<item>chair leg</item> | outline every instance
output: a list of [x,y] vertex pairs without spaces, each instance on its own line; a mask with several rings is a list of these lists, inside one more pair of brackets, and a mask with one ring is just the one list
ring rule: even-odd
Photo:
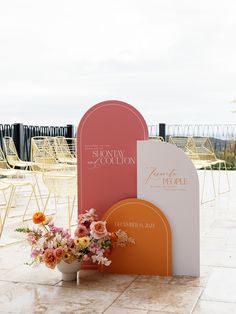
[[226,174],[228,187],[228,191],[227,192],[231,191],[230,190],[230,184],[228,175],[228,171],[226,167],[226,162],[224,162]]
[[34,195],[38,210],[39,211],[40,211],[40,207],[37,196],[35,190],[35,185],[32,184],[31,186],[32,190],[27,204],[23,215],[22,220],[25,221],[25,216],[28,209],[30,203],[32,199],[33,194]]
[[[75,204],[76,196],[74,196],[73,199],[71,211],[71,220],[72,222],[73,215]],[[74,226],[74,224],[72,225],[71,223],[71,226]]]
[[219,170],[218,181],[218,194],[220,194],[220,188],[221,174],[221,163],[219,163],[218,172]]
[[214,198],[215,200],[217,193],[216,195],[216,191],[214,177],[212,166],[210,166],[211,174],[213,188],[214,194]]
[[[210,202],[216,199],[216,192],[214,178],[213,170],[211,165],[207,165],[209,166],[205,166],[204,171],[204,175],[202,188],[201,203],[202,204],[209,202]],[[203,200],[205,185],[206,173],[207,167],[210,167],[211,174],[212,186],[213,186],[214,198],[204,201]]]
[[71,233],[71,208],[70,201],[70,197],[68,194],[68,224],[69,230]]
[[201,204],[203,204],[203,198],[204,194],[205,184],[206,171],[206,167],[204,167],[203,182],[202,187],[201,200]]
[[58,211],[58,202],[57,198],[59,198],[59,196],[55,194],[54,195],[55,209],[55,213],[59,212]]
[[29,206],[30,202],[32,198],[33,192],[33,187],[30,195],[29,198],[29,199],[26,206],[22,219],[22,221],[25,221],[25,216]]
[[48,196],[44,205],[43,213],[45,213],[47,205],[48,205],[48,202],[50,198],[51,194],[51,192],[49,192]]
[[40,205],[39,204],[37,195],[35,189],[35,187],[33,187],[33,192],[37,206],[39,211],[42,211],[40,209]]
[[221,192],[220,190],[221,174],[222,170],[221,169],[221,163],[219,163],[219,178],[218,182],[219,182],[218,190],[218,194],[222,194],[226,193],[230,191],[230,184],[228,175],[228,171],[226,167],[226,162],[224,161],[223,163],[225,168],[225,172],[227,181],[227,189],[225,191]]
[[1,220],[0,238],[0,240],[3,232],[3,229],[5,224],[6,218],[8,215],[9,209],[11,208],[11,204],[15,193],[15,189],[17,189],[13,186],[12,186],[8,201],[6,205],[6,208],[5,213],[3,219],[4,220]]
[[38,174],[34,173],[35,182],[37,189],[40,199],[42,207],[44,207],[42,196],[38,181],[37,175]]

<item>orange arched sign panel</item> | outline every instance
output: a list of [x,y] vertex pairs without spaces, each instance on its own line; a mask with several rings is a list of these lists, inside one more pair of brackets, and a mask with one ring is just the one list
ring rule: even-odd
[[111,266],[99,268],[104,272],[128,274],[158,275],[165,276],[170,276],[172,273],[172,249],[171,230],[168,221],[162,211],[151,203],[144,200],[134,198],[130,198],[121,201],[113,205],[104,215],[103,220],[107,220],[107,226],[109,231],[114,231],[121,229],[127,232],[129,236],[134,238],[136,243],[124,248],[117,248],[113,249],[109,257],[112,261]]

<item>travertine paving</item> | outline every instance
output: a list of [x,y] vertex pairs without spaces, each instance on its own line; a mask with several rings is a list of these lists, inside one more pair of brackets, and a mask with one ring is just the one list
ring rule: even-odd
[[[190,313],[199,314],[232,314],[236,312],[236,172],[230,172],[231,191],[217,197],[215,201],[204,203],[201,207],[201,278],[196,278],[183,276],[163,277],[105,274],[95,271],[81,270],[77,282],[62,282],[59,271],[49,269],[42,265],[38,267],[29,267],[23,263],[29,261],[29,248],[19,235],[15,235],[13,230],[20,222],[20,217],[9,218],[0,244],[9,244],[0,247],[0,313],[63,313],[68,314],[72,313],[139,314],[156,314],[179,313],[186,314]],[[67,223],[65,205],[61,200],[59,204],[56,219],[57,224]],[[206,199],[211,197],[210,179],[207,184]],[[21,200],[12,211],[19,211],[24,202]],[[54,204],[53,199],[48,210],[52,212]],[[199,171],[200,183],[203,174]],[[33,213],[34,207],[32,203],[31,209]]]

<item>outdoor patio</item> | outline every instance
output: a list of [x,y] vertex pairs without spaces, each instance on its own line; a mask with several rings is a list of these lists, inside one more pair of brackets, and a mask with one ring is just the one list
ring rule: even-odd
[[[230,171],[229,176],[232,191],[219,195],[214,201],[202,203],[200,216],[201,224],[201,277],[197,278],[182,276],[164,277],[104,274],[93,271],[80,270],[78,282],[62,282],[60,273],[57,269],[51,270],[43,265],[38,267],[31,267],[23,264],[30,260],[29,253],[29,247],[21,235],[14,232],[15,227],[23,225],[19,222],[22,217],[8,218],[0,244],[6,246],[0,246],[0,313],[107,313],[128,313],[132,314],[157,313],[161,314],[174,313],[200,313],[213,314],[236,313],[236,182],[236,171]],[[56,224],[67,226],[67,213],[63,199],[59,201],[57,217],[55,219]],[[212,195],[212,188],[209,172],[207,172],[207,181],[203,200],[211,199]],[[20,214],[25,202],[23,198],[17,200],[11,214]],[[36,208],[33,201],[28,212],[29,218]],[[53,213],[54,203],[52,198],[47,214]],[[203,171],[198,171],[201,185]],[[72,220],[76,222],[76,209]],[[224,179],[221,183],[223,191],[225,184]],[[215,171],[215,177],[219,174]]]

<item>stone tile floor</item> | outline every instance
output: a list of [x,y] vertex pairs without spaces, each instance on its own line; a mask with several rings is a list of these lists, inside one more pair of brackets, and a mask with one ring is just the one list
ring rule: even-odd
[[[61,282],[59,271],[48,269],[44,266],[32,267],[23,264],[29,260],[29,248],[25,242],[14,234],[14,228],[20,223],[20,217],[8,219],[4,235],[0,242],[0,253],[0,313],[63,313],[67,314],[82,313],[103,313],[108,314],[112,313],[143,314],[191,313],[198,314],[231,314],[236,313],[236,186],[236,172],[230,172],[231,192],[220,195],[215,201],[202,204],[201,209],[201,274],[200,278],[182,276],[164,277],[105,274],[96,271],[80,270],[77,282]],[[65,223],[66,216],[60,215],[60,207],[55,222]],[[208,180],[205,198],[211,197],[211,182]],[[21,199],[15,206],[15,211],[23,205]],[[202,172],[199,172],[200,184],[202,179]]]

